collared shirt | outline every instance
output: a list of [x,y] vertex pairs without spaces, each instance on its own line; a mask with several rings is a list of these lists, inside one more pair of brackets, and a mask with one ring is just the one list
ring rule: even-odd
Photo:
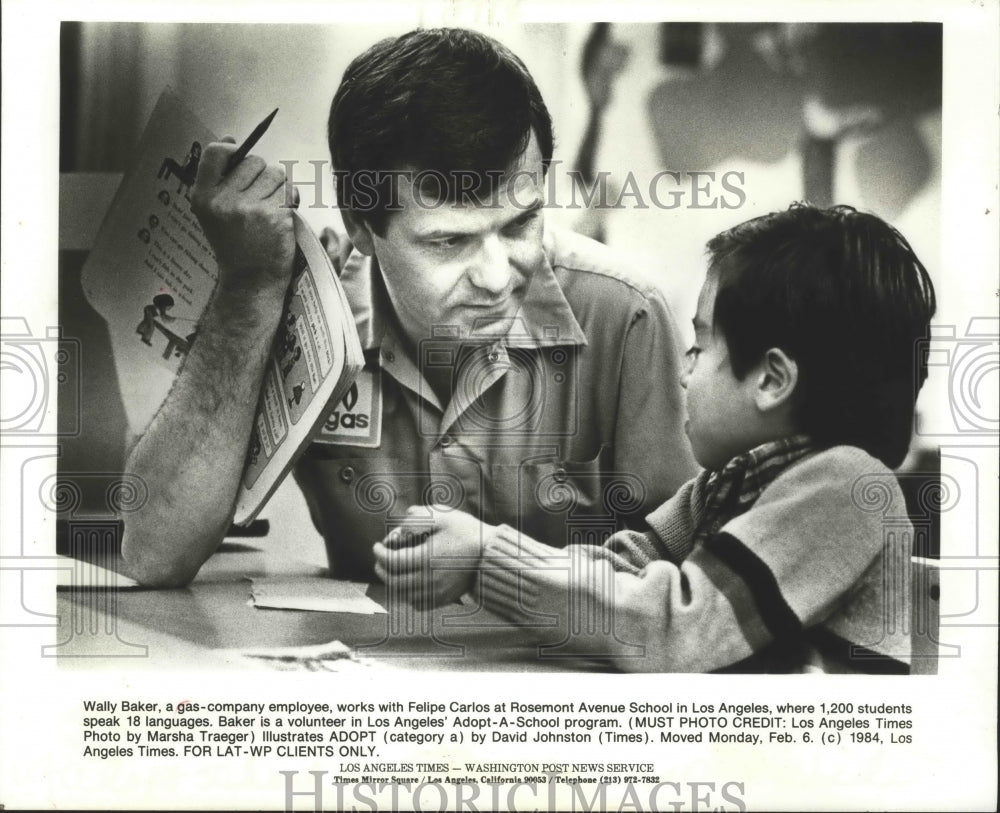
[[[376,263],[355,252],[346,259],[341,278],[356,320],[367,363],[356,386],[331,412],[325,427],[296,467],[296,478],[304,492],[315,524],[324,536],[333,570],[339,575],[371,575],[371,546],[401,524],[419,532],[430,528],[431,516],[405,512],[409,506],[438,505],[461,509],[489,524],[504,523],[558,547],[575,540],[599,544],[619,528],[635,522],[665,500],[697,470],[683,431],[683,408],[679,381],[681,356],[673,320],[660,293],[620,273],[621,260],[608,248],[580,236],[549,228],[545,237],[546,261],[533,277],[520,310],[506,336],[489,344],[463,346],[445,326],[419,344],[414,355],[399,335]],[[453,378],[451,403],[442,404],[422,371],[432,367]]]

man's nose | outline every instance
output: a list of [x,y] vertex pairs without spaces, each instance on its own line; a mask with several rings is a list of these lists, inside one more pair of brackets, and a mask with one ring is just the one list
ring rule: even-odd
[[476,287],[495,295],[507,292],[513,272],[508,251],[500,237],[496,235],[490,235],[484,239],[477,257],[473,259],[468,270],[468,276],[471,283]]

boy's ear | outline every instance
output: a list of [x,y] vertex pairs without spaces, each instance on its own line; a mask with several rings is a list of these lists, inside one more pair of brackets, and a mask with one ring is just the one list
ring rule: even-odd
[[770,348],[764,355],[759,367],[755,397],[757,408],[764,412],[771,411],[790,402],[798,383],[798,363],[779,348]]
[[345,228],[352,243],[360,252],[368,256],[372,256],[374,252],[374,245],[371,227],[364,219],[353,211],[348,209],[342,209],[341,213]]

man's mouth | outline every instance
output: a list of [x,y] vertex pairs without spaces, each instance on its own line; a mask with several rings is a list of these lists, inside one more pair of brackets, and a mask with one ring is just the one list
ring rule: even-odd
[[469,309],[479,311],[490,311],[503,312],[509,310],[513,303],[519,301],[519,296],[515,290],[510,293],[494,300],[482,300],[468,303],[464,306]]
[[499,314],[505,313],[508,309],[506,300],[505,302],[489,304],[471,304],[464,306],[466,309],[478,312],[487,313],[493,312]]

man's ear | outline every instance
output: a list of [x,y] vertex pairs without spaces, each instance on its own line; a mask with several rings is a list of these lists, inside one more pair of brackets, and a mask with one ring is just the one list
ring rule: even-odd
[[790,403],[798,382],[799,375],[797,362],[778,347],[767,350],[759,366],[755,396],[757,407],[763,412],[768,412]]
[[374,242],[371,227],[363,218],[351,210],[342,208],[341,213],[345,228],[352,243],[360,252],[368,256],[372,256],[374,252]]

